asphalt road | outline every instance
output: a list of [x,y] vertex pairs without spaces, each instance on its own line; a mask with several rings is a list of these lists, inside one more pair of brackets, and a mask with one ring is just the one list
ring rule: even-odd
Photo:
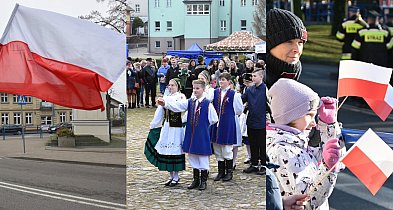
[[97,166],[92,166],[72,164],[26,160],[7,158],[1,158],[0,163],[0,209],[75,209],[84,209],[88,210],[99,209],[125,209],[126,189],[126,173],[125,169]]
[[[350,210],[354,209],[371,210],[378,210],[393,209],[393,180],[392,175],[374,197],[367,189],[350,171],[347,169],[340,173],[336,186],[329,200],[329,203],[332,210]],[[349,102],[345,102],[343,106],[338,113],[338,120],[343,123],[343,128],[349,128],[367,130],[365,129],[371,128],[375,131],[380,131],[393,133],[393,115],[390,115],[385,122],[381,121],[372,111],[367,108],[359,108],[354,106]],[[308,85],[321,96],[336,96],[337,90],[338,65],[334,66],[311,64],[303,64],[303,70],[300,81]]]

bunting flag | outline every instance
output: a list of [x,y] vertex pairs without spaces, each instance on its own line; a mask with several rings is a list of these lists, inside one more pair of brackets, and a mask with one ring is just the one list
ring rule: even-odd
[[104,109],[104,105],[100,93],[107,91],[123,72],[125,67],[125,57],[124,48],[126,39],[124,35],[91,22],[48,11],[25,7],[17,4],[0,41],[0,92],[32,96],[67,107],[87,110]]
[[368,189],[374,196],[389,177],[393,171],[393,152],[391,148],[375,133],[369,128],[364,135],[353,145],[342,160],[342,161],[348,168]]
[[387,119],[393,108],[393,88],[389,83],[393,69],[378,66],[373,64],[350,60],[345,60],[340,62],[338,86],[338,97],[349,96],[355,96],[362,97],[368,104],[373,111],[384,121]]

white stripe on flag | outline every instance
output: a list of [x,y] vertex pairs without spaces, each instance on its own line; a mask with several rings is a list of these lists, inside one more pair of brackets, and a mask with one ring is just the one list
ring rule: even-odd
[[392,69],[388,68],[382,67],[368,63],[357,61],[350,60],[346,60],[344,61],[340,61],[339,72],[339,79],[349,78],[353,78],[360,79],[377,83],[384,84],[389,84],[391,73],[392,75]]
[[366,154],[371,161],[373,161],[376,166],[387,176],[385,177],[389,177],[393,171],[393,152],[391,148],[375,133],[370,129],[369,128],[366,132],[353,146],[357,146],[362,152]]

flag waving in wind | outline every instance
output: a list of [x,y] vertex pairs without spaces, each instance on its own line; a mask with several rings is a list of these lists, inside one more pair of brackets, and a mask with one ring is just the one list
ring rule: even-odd
[[389,83],[392,73],[392,69],[358,61],[350,60],[343,61],[340,61],[338,87],[338,97],[347,96],[355,96],[362,97],[368,104],[373,111],[384,121],[387,119],[393,108],[393,88]]
[[393,171],[393,152],[391,148],[376,134],[370,129],[369,129],[350,149],[342,160],[343,163],[351,170],[353,174],[357,176],[360,181],[366,186],[373,195],[375,195],[389,177]]
[[104,109],[100,92],[106,92],[124,71],[125,59],[124,47],[125,43],[125,35],[121,34],[88,21],[52,12],[20,6],[17,3],[0,42],[0,92],[32,96],[67,107],[87,110]]

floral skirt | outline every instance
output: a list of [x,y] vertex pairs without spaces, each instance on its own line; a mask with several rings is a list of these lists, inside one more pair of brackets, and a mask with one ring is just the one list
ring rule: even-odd
[[185,170],[185,156],[184,154],[178,155],[163,155],[159,154],[155,148],[156,145],[159,139],[160,135],[161,128],[153,128],[155,129],[151,129],[148,135],[145,145],[144,153],[147,159],[151,164],[155,166],[161,171],[169,171],[167,172],[180,171]]

